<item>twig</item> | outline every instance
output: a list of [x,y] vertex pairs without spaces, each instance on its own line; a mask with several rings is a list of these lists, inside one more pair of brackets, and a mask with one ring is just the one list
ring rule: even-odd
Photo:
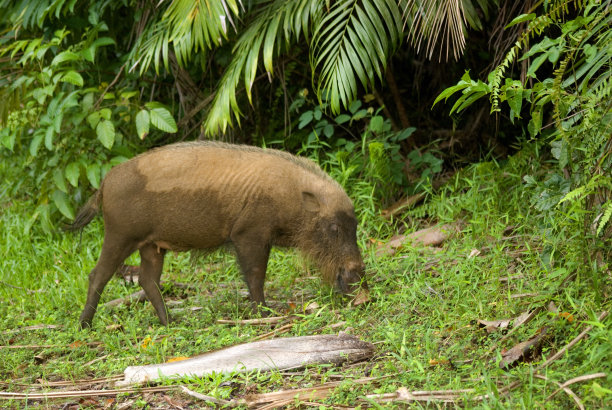
[[535,297],[539,295],[539,293],[522,293],[520,294],[516,294],[510,295],[510,298],[513,299],[527,297]]
[[[582,402],[578,396],[570,389],[569,388],[564,386],[558,382],[550,379],[544,376],[539,374],[535,374],[534,377],[556,384],[560,387],[559,388],[554,394],[559,391],[562,390],[566,392],[575,402],[579,409],[584,410],[584,406]],[[548,401],[552,395],[545,399]]]
[[293,326],[295,322],[291,322],[289,323],[284,325],[270,332],[255,337],[255,338],[251,339],[251,342],[265,339],[269,337],[278,335],[290,331]]
[[[534,369],[536,372],[541,370],[545,368],[554,361],[563,356],[566,352],[583,338],[594,328],[591,324],[581,333],[564,347],[544,362]],[[519,380],[512,383],[499,390],[499,394],[504,395],[506,394],[521,384],[523,382]],[[598,321],[602,321],[610,313],[607,311],[603,311],[598,317]],[[479,401],[487,398],[491,395],[489,394],[477,396],[477,397],[473,399]]]
[[24,331],[36,330],[45,329],[53,329],[62,327],[60,325],[44,324],[39,324],[37,325],[27,326],[25,327],[13,329],[9,329],[2,332],[2,334],[9,334],[16,333]]
[[[591,324],[581,333],[563,348],[556,353],[535,369],[538,371],[548,366],[548,365],[562,356],[572,347],[588,334],[593,328]],[[609,313],[608,311],[603,311],[598,317],[598,321],[602,321]]]
[[133,393],[156,392],[172,390],[176,390],[179,386],[158,386],[156,387],[134,388],[123,388],[107,390],[85,390],[35,393],[31,392],[24,393],[0,392],[0,399],[19,400],[17,399],[36,400],[44,400],[56,398],[72,398],[85,397],[108,396],[115,396],[124,393]]
[[559,389],[558,389],[548,396],[546,399],[548,401],[560,391],[570,385],[578,382],[590,380],[598,378],[602,378],[607,376],[607,374],[602,372],[603,373],[598,373],[585,375],[574,378],[571,379],[562,384],[559,384]]
[[112,82],[108,85],[94,105],[95,109],[97,109],[103,100],[105,95],[109,90],[111,88],[116,84],[120,77],[127,63],[126,61],[120,68]]
[[423,401],[434,401],[448,403],[454,403],[460,398],[462,394],[469,393],[473,393],[475,389],[446,390],[430,391],[410,391],[405,387],[399,387],[395,393],[377,394],[367,395],[365,399],[378,402],[389,402],[396,401],[400,402]]
[[220,405],[226,405],[231,403],[230,401],[216,398],[211,396],[204,395],[200,393],[191,390],[184,386],[180,386],[182,392],[190,396],[198,399],[201,400],[214,403]]
[[15,289],[24,290],[29,294],[31,294],[38,293],[43,291],[43,289],[33,290],[25,288],[10,284],[6,282],[2,281],[0,281],[0,284],[10,287]]
[[[3,345],[5,346],[0,346],[0,349],[31,349],[52,348],[63,348],[61,349],[71,348],[73,348],[67,345]],[[103,344],[103,342],[89,342],[85,344],[88,346],[98,346]]]
[[28,384],[24,385],[33,388],[35,388],[46,387],[44,388],[53,387],[78,386],[108,383],[116,381],[123,379],[123,375],[117,375],[108,377],[88,379],[55,381],[46,381],[42,379],[38,379],[38,384]]
[[270,317],[254,319],[233,320],[225,319],[218,319],[217,323],[221,324],[244,325],[263,325],[276,324],[281,321],[285,319],[291,318],[291,316],[279,316],[277,317]]
[[110,301],[103,304],[104,307],[116,307],[123,304],[128,304],[142,302],[146,300],[146,296],[144,290],[140,290],[124,297],[118,298]]
[[84,364],[83,367],[86,367],[92,365],[92,364],[102,360],[110,356],[112,354],[107,354],[105,355],[100,357],[92,360]]

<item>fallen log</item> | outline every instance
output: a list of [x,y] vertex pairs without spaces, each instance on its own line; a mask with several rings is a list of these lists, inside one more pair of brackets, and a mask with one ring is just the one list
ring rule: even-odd
[[123,386],[156,382],[163,378],[179,378],[185,376],[201,377],[213,373],[224,373],[258,371],[295,369],[313,364],[336,364],[359,361],[371,357],[374,351],[374,346],[351,335],[341,333],[337,335],[319,335],[271,339],[238,345],[211,352],[185,360],[169,363],[127,367],[124,372],[124,379],[117,382],[116,386]]

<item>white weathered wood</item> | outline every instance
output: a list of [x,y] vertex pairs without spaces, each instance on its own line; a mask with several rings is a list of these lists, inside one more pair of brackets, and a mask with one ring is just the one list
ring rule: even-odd
[[238,345],[211,352],[182,361],[160,364],[127,367],[124,372],[124,379],[116,383],[120,386],[124,386],[158,381],[163,378],[179,378],[185,376],[201,377],[213,373],[222,373],[292,369],[312,364],[331,363],[335,364],[363,360],[371,356],[374,351],[374,346],[370,343],[362,341],[356,337],[343,333],[337,335],[320,335],[284,338],[279,338]]

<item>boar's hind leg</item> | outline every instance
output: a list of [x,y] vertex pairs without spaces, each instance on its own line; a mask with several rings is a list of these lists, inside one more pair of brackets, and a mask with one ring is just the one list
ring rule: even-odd
[[101,294],[105,286],[123,261],[135,250],[134,246],[117,238],[111,238],[106,234],[98,262],[89,275],[89,283],[86,303],[80,318],[80,323],[82,328],[90,327],[92,320],[97,308]]
[[154,307],[162,325],[168,325],[169,318],[160,290],[160,277],[162,272],[164,256],[166,251],[163,249],[158,249],[155,244],[147,244],[139,249],[141,257],[141,270],[139,278],[139,282],[144,290],[147,297]]
[[263,288],[270,250],[270,246],[261,237],[250,237],[243,235],[237,235],[237,237],[232,237],[232,241],[235,247],[239,264],[243,274],[249,290],[251,301],[253,302],[255,311],[261,306],[266,307]]

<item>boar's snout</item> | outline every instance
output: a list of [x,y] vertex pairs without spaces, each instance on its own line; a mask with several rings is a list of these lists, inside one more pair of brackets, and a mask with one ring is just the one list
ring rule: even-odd
[[365,265],[361,262],[354,262],[346,265],[341,268],[336,278],[336,286],[341,293],[348,294],[355,293],[360,287],[364,289],[368,288],[364,277],[365,269]]

